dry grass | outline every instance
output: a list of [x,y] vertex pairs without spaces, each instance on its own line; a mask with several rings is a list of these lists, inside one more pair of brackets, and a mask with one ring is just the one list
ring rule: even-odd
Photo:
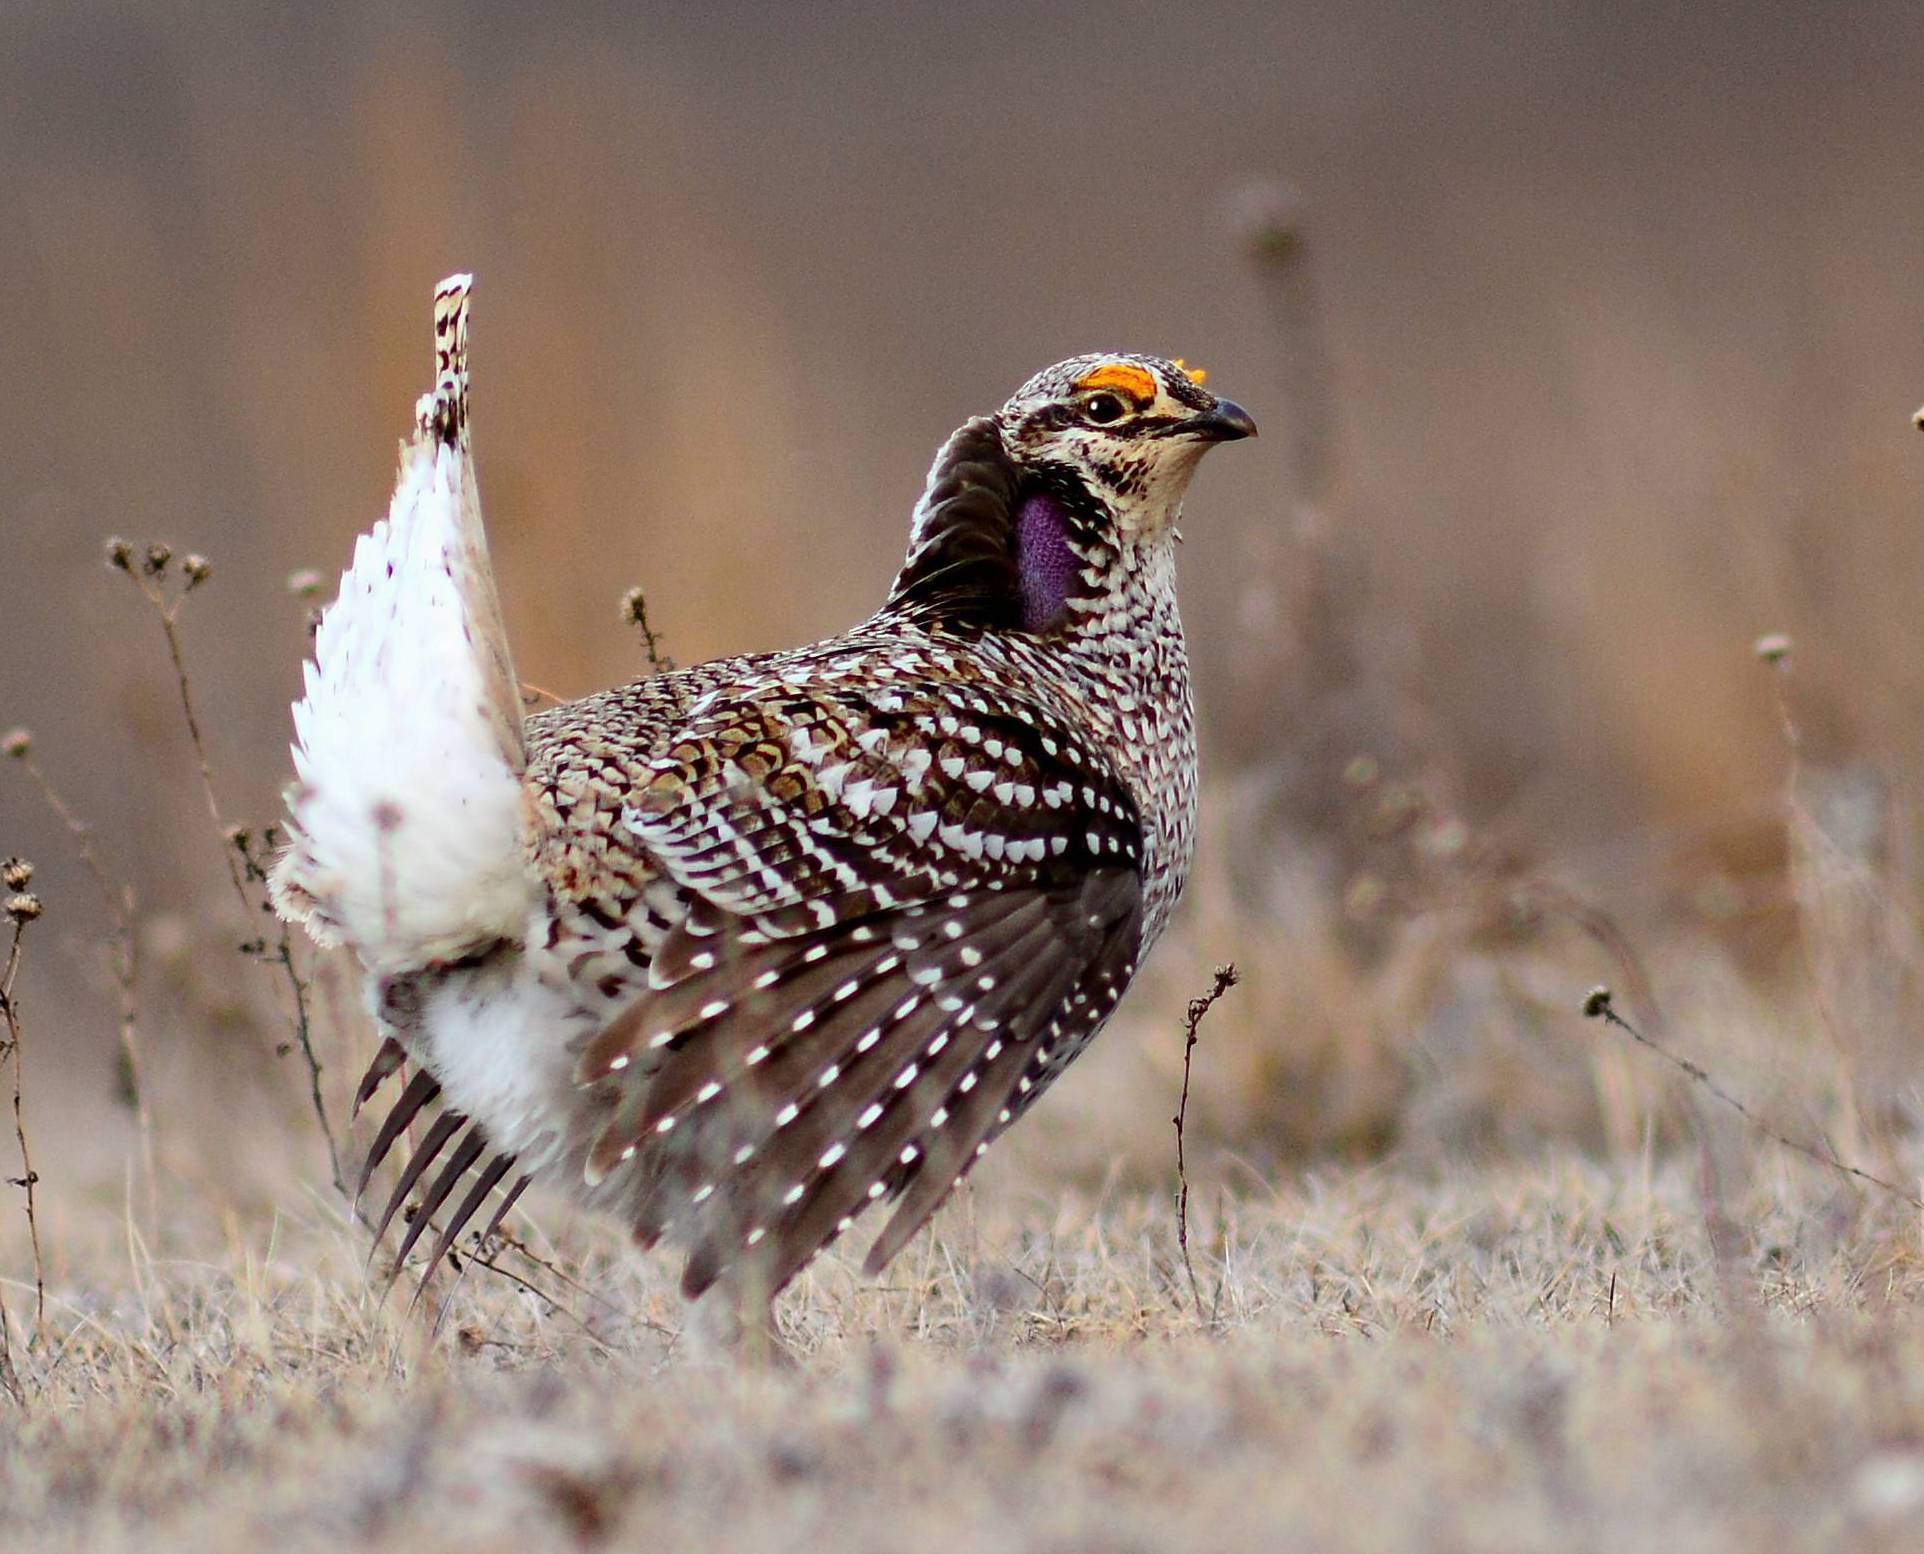
[[[1212,838],[1193,905],[1122,1024],[877,1286],[829,1256],[798,1281],[779,1312],[793,1366],[766,1368],[695,1343],[665,1260],[626,1255],[609,1229],[538,1204],[507,1244],[444,1272],[419,1312],[364,1273],[365,1235],[328,1182],[323,1126],[372,1041],[343,964],[270,952],[248,889],[212,894],[199,926],[140,920],[125,990],[149,1073],[91,1155],[71,1124],[35,1136],[47,1306],[37,1322],[25,1221],[0,1214],[9,1400],[0,1404],[0,1503],[8,1548],[519,1547],[1153,1549],[1913,1548],[1924,1531],[1924,1292],[1914,1094],[1875,1079],[1890,1053],[1868,1039],[1914,1010],[1910,953],[1903,881],[1822,828],[1809,779],[1777,796],[1799,863],[1784,882],[1809,988],[1754,978],[1685,916],[1626,931],[1514,849],[1461,823],[1434,792],[1349,780],[1364,829],[1318,833],[1212,795],[1216,822],[1342,860],[1324,876],[1240,870],[1224,836]],[[31,1000],[50,913],[8,998],[36,1084],[33,1124],[90,1115]],[[1583,987],[1603,977],[1666,1048],[1710,1066],[1755,1124],[1576,1011]],[[1213,959],[1244,969],[1187,1052],[1181,1015]],[[248,863],[210,799],[181,846]],[[1180,1234],[1170,1116],[1188,1095],[1189,1237]],[[1782,1148],[1769,1133],[1900,1185],[1888,1192]],[[200,737],[182,781],[213,792]],[[238,1058],[281,1054],[241,1083]]]
[[[1916,1033],[1924,1028],[1924,762],[1915,642],[1915,364],[1888,347],[1924,295],[1899,193],[1917,186],[1910,32],[1866,58],[1760,21],[1707,50],[1578,6],[1541,58],[1451,41],[1393,0],[1354,38],[1283,10],[1205,50],[1192,13],[1146,12],[1170,47],[1103,14],[895,59],[812,12],[748,53],[638,14],[577,33],[505,14],[448,33],[358,11],[290,40],[207,16],[100,40],[88,9],[29,28],[6,76],[29,107],[9,194],[27,244],[2,254],[21,475],[0,487],[0,613],[37,668],[7,683],[0,771],[0,851],[32,855],[46,909],[7,972],[6,1103],[25,1063],[39,1255],[0,1133],[0,1548],[891,1549],[1910,1550],[1924,1545],[1924,1266],[1912,1189],[1924,1164]],[[1117,1026],[877,1287],[827,1257],[783,1301],[790,1368],[697,1353],[665,1263],[538,1202],[493,1259],[436,1283],[445,1321],[378,1297],[328,1159],[370,1036],[349,969],[280,936],[257,891],[309,593],[278,578],[342,556],[387,479],[395,412],[420,385],[424,287],[458,262],[489,275],[489,511],[523,670],[570,693],[639,671],[639,641],[612,620],[618,583],[641,578],[680,657],[797,639],[855,617],[886,574],[928,442],[1051,341],[1192,349],[1258,408],[1282,461],[1211,473],[1184,581],[1212,743],[1205,851],[1185,915]],[[1004,220],[976,234],[985,100],[1012,148],[1055,136],[1074,97],[1008,86],[1059,75],[1117,100],[1184,102],[1186,133],[1140,139],[1130,202],[1097,179],[994,189]],[[1238,283],[1223,231],[1193,222],[1197,144],[1288,158],[1323,212],[1252,204]],[[84,562],[105,515],[180,532],[220,565],[123,555],[146,604]],[[1575,1008],[1603,980],[1642,1029],[1716,1076],[1759,1127]],[[1185,1054],[1182,1011],[1227,960],[1244,973]],[[1186,1092],[1191,1278],[1179,1232],[1173,1113]],[[1678,87],[1678,62],[1715,57],[1751,92]],[[1785,1151],[1768,1133],[1891,1182],[1894,1195]],[[1797,651],[1760,668],[1748,644],[1782,627]]]
[[[123,993],[121,1048],[145,1063],[91,1154],[58,1124],[37,1136],[39,1251],[13,1216],[0,1216],[5,1344],[0,1486],[8,1548],[667,1546],[734,1548],[1269,1548],[1912,1548],[1924,1530],[1924,1262],[1915,1200],[1920,1134],[1898,1032],[1918,1010],[1910,892],[1899,870],[1826,810],[1821,774],[1793,772],[1773,800],[1792,855],[1776,906],[1802,956],[1762,978],[1687,913],[1643,911],[1628,930],[1521,849],[1458,818],[1444,783],[1345,768],[1319,826],[1260,787],[1211,794],[1215,825],[1190,911],[1119,1028],[877,1287],[831,1256],[798,1281],[779,1313],[794,1365],[770,1370],[694,1343],[667,1262],[627,1256],[610,1231],[542,1205],[410,1311],[364,1273],[365,1234],[327,1182],[347,1086],[372,1043],[346,965],[260,938],[254,845],[220,807],[162,563],[135,578],[160,614],[190,745],[180,782],[201,799],[177,845],[230,873],[194,923],[110,913],[105,978]],[[10,1053],[62,1093],[28,1108],[35,1123],[90,1114],[31,998],[56,914],[33,919],[29,961],[7,970]],[[1742,1112],[1576,1013],[1582,989],[1603,977],[1667,1052],[1708,1065]],[[1214,959],[1243,967],[1189,1050],[1182,1015]],[[1188,1236],[1182,1234],[1170,1113],[1187,1114]],[[45,778],[20,734],[7,747],[28,778]]]
[[1214,1207],[1196,1251],[1204,1287],[1220,1290],[1220,1327],[1202,1331],[1177,1280],[1173,1214],[1166,1196],[1089,1202],[985,1189],[906,1255],[879,1289],[830,1260],[805,1277],[781,1313],[796,1365],[774,1371],[696,1357],[681,1344],[665,1266],[591,1254],[565,1310],[470,1268],[440,1336],[372,1297],[357,1271],[361,1241],[318,1201],[251,1222],[175,1230],[163,1257],[100,1213],[96,1245],[70,1227],[42,1335],[21,1362],[31,1401],[0,1434],[0,1492],[9,1549],[610,1546],[740,1549],[1046,1548],[1806,1549],[1915,1547],[1924,1530],[1924,1341],[1914,1315],[1924,1279],[1915,1218],[1774,1158],[1722,1207],[1744,1236],[1714,1253],[1695,1171],[1553,1157],[1429,1182],[1377,1169],[1310,1181]]

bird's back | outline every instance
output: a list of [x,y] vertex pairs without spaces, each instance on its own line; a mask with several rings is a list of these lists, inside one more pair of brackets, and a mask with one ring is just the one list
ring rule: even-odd
[[[1106,1019],[1136,966],[1144,942],[1141,804],[1115,760],[1090,739],[1070,685],[986,641],[887,617],[810,649],[706,665],[550,710],[529,722],[529,785],[538,815],[536,857],[555,915],[542,956],[598,1013],[574,1077],[608,1092],[607,1110],[592,1115],[586,1174],[622,1197],[642,1240],[675,1230],[692,1245],[690,1288],[760,1251],[766,1278],[777,1287],[874,1197],[905,1196],[875,1255],[883,1262]],[[725,1178],[727,1204],[710,1207]]]

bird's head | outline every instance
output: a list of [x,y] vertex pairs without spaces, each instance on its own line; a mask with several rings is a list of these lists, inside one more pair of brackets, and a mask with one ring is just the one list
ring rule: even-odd
[[1204,389],[1204,374],[1179,362],[1141,355],[1097,354],[1070,358],[1035,375],[991,417],[971,421],[954,434],[938,456],[916,516],[909,555],[891,594],[890,605],[990,626],[1048,633],[1072,619],[1076,600],[1094,601],[1137,551],[1171,541],[1189,483],[1204,452],[1217,443],[1254,436],[1256,424],[1243,408]]
[[1238,404],[1216,397],[1203,387],[1204,373],[1180,362],[1139,355],[1099,354],[1076,357],[1048,368],[1025,383],[994,417],[1010,458],[1044,484],[1071,480],[1108,509],[1124,533],[1155,536],[1175,522],[1190,480],[1204,452],[1214,444],[1256,435],[1255,421]]

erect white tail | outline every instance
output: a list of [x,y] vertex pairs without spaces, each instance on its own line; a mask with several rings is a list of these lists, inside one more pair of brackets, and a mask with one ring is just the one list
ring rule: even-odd
[[373,972],[397,971],[453,958],[524,931],[537,891],[523,852],[523,716],[485,542],[469,440],[466,333],[470,275],[454,275],[435,290],[436,383],[417,404],[415,432],[404,445],[389,514],[360,539],[336,600],[323,616],[294,717],[296,783],[288,790],[290,845],[272,873],[275,908],[323,943],[348,943]]

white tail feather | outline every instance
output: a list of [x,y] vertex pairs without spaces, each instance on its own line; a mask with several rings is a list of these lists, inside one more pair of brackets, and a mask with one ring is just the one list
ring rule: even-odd
[[324,943],[347,942],[374,972],[401,970],[459,957],[493,941],[522,935],[537,892],[524,852],[522,710],[490,568],[469,445],[465,341],[469,276],[456,274],[435,292],[436,388],[418,402],[416,431],[404,446],[389,515],[360,539],[336,600],[323,617],[294,715],[296,784],[289,791],[291,845],[274,870],[272,889],[276,909]]

